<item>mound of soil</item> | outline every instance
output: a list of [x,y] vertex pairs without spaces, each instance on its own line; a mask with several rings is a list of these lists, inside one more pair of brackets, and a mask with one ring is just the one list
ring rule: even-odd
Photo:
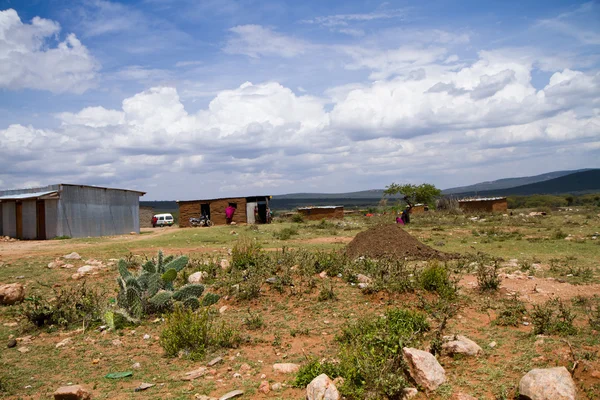
[[427,260],[432,259],[447,260],[455,257],[452,255],[438,251],[420,242],[408,233],[397,224],[385,224],[376,226],[358,234],[346,247],[346,253],[350,258],[354,259],[362,256],[375,259],[388,258],[406,260]]

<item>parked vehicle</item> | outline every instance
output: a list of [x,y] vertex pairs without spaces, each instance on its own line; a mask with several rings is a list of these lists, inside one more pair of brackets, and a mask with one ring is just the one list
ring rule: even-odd
[[193,227],[200,227],[207,226],[209,227],[213,225],[212,221],[205,215],[200,216],[202,217],[196,218],[193,217],[189,219],[190,225]]
[[152,221],[152,225],[153,227],[160,226],[170,226],[174,224],[174,219],[171,213],[164,213],[162,214],[157,214],[153,216]]

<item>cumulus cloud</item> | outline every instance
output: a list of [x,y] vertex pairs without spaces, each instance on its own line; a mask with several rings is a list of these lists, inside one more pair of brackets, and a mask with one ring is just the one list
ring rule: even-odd
[[423,63],[421,74],[406,74],[372,82],[332,88],[325,99],[296,92],[276,82],[254,84],[247,82],[234,89],[220,91],[203,109],[193,112],[186,110],[175,87],[155,87],[126,98],[118,111],[89,106],[76,113],[58,113],[61,124],[57,129],[37,129],[31,126],[12,125],[0,132],[0,170],[20,172],[0,174],[0,179],[10,184],[18,181],[21,176],[46,166],[44,173],[47,179],[84,181],[93,177],[121,186],[149,188],[159,182],[180,198],[193,191],[185,182],[203,182],[203,192],[219,195],[264,191],[293,191],[296,186],[325,188],[330,191],[347,190],[344,180],[350,174],[358,187],[380,186],[400,176],[410,180],[411,172],[418,171],[418,179],[427,179],[442,186],[444,177],[468,168],[486,169],[503,165],[509,171],[515,162],[540,164],[547,160],[561,160],[567,168],[574,153],[581,160],[593,160],[598,154],[597,139],[600,135],[600,79],[597,73],[565,69],[554,73],[542,89],[536,90],[531,83],[532,63],[492,52],[480,52],[478,60],[458,68],[446,68]]
[[11,89],[32,89],[47,90],[58,93],[65,92],[81,93],[94,86],[95,79],[99,64],[74,34],[68,34],[64,41],[59,42],[52,48],[52,43],[59,33],[61,28],[57,22],[37,17],[33,18],[32,23],[23,23],[15,10],[9,9],[0,12],[0,87]]

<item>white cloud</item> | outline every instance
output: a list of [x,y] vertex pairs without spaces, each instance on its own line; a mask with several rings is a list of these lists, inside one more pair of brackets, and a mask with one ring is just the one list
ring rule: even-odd
[[69,34],[64,41],[58,43],[54,48],[50,45],[60,32],[60,25],[56,22],[36,17],[28,24],[22,22],[16,11],[9,9],[0,12],[0,87],[11,89],[32,89],[47,90],[58,93],[65,92],[81,93],[94,86],[99,64],[74,34]]
[[341,14],[322,16],[318,16],[312,19],[303,20],[304,23],[320,25],[326,27],[330,27],[347,26],[351,23],[358,22],[362,22],[385,19],[394,19],[401,18],[406,15],[406,10],[400,9],[394,9],[390,10],[379,10],[368,13]]
[[306,41],[280,34],[269,28],[258,25],[240,25],[230,29],[233,35],[229,39],[224,49],[225,52],[231,54],[241,54],[256,58],[263,56],[278,56],[288,58],[294,57],[302,54],[309,50],[313,46]]
[[100,106],[95,107],[88,107],[83,109],[77,113],[64,112],[57,115],[58,118],[62,121],[63,125],[83,125],[96,128],[122,124],[124,121],[125,114],[119,111],[106,109]]

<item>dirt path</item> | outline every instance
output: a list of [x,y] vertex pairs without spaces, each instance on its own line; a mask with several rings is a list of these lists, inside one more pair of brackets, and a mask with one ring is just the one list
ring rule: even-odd
[[[503,278],[501,284],[500,290],[508,296],[518,294],[520,299],[526,302],[536,304],[542,303],[552,298],[558,298],[566,300],[579,296],[590,297],[600,293],[600,284],[574,285],[566,282],[562,283],[552,278],[542,278],[534,277],[530,279],[524,276],[519,278]],[[470,275],[466,275],[459,282],[460,286],[474,291],[477,290],[477,280],[476,276]]]
[[101,245],[108,245],[114,242],[127,243],[136,242],[172,233],[178,228],[171,227],[159,228],[161,229],[143,228],[141,231],[144,235],[121,235],[105,237],[106,241],[100,243],[98,242],[87,243],[83,242],[74,242],[70,240],[24,240],[12,242],[0,242],[0,261],[7,262],[22,258],[26,255],[42,256],[47,255],[51,256],[60,253],[76,251],[81,249],[92,248]]

